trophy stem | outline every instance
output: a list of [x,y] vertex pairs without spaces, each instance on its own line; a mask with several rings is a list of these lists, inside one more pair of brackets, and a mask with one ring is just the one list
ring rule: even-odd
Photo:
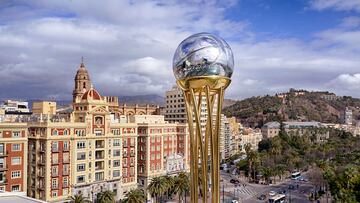
[[[224,94],[224,87],[213,89],[206,85],[204,88],[190,88],[183,91],[186,103],[187,116],[188,120],[190,136],[190,185],[191,203],[198,203],[199,199],[199,192],[201,189],[201,198],[203,203],[208,202],[208,186],[209,182],[208,178],[209,174],[208,167],[208,160],[209,154],[211,162],[210,166],[211,180],[211,203],[220,203],[220,178],[219,167],[220,163],[219,154],[219,143],[220,131],[221,113]],[[206,130],[204,135],[202,134],[201,125],[201,115],[202,97],[204,96],[206,100],[207,119],[206,124]],[[216,114],[213,113],[215,99],[217,99]],[[199,164],[201,169],[199,172]],[[210,147],[210,153],[209,150],[209,145]]]

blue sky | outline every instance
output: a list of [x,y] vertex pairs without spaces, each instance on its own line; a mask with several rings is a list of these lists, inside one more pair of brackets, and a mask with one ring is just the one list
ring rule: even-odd
[[329,90],[341,95],[360,96],[360,0],[206,0],[135,0],[129,1],[109,0],[105,1],[89,0],[17,0],[13,1],[3,0],[0,4],[0,98],[70,99],[73,86],[73,79],[83,55],[85,59],[85,64],[90,73],[93,84],[103,95],[132,95],[155,94],[162,96],[175,82],[172,72],[172,56],[178,44],[189,35],[199,32],[209,32],[220,36],[226,40],[233,49],[236,66],[232,84],[227,91],[226,97],[237,99],[286,91],[290,88],[298,88],[312,90]]

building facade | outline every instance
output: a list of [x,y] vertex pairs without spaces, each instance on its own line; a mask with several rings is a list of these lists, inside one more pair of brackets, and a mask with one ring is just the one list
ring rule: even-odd
[[0,192],[26,192],[27,188],[27,150],[28,146],[27,139],[28,132],[26,123],[15,122],[11,122],[11,123],[3,121],[4,122],[0,122]]
[[189,136],[187,124],[173,123],[166,123],[163,116],[135,116],[136,123],[138,123],[138,176],[139,186],[145,188],[147,187],[153,177],[164,175],[172,175],[182,171],[188,171],[189,169],[190,156],[189,151]]

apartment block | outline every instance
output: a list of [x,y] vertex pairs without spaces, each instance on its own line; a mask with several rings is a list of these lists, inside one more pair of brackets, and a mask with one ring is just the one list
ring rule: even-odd
[[28,133],[27,128],[27,124],[19,122],[8,122],[2,121],[0,124],[0,192],[26,192],[27,186],[27,148],[28,150],[27,137]]

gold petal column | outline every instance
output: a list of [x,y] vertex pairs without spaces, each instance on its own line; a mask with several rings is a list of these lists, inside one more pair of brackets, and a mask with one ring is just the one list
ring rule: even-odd
[[[207,33],[200,33],[191,36],[180,43],[174,55],[173,64],[173,68],[174,74],[177,80],[177,85],[182,89],[186,104],[187,117],[190,135],[190,183],[191,203],[198,203],[200,198],[202,203],[207,203],[210,198],[212,203],[220,203],[220,173],[219,169],[220,165],[219,145],[220,131],[221,113],[224,94],[224,90],[230,85],[234,62],[232,52],[230,46],[222,39]],[[206,107],[206,119],[202,119],[203,105],[207,106]],[[202,133],[202,128],[205,122],[205,133]],[[211,195],[208,195],[210,183],[211,185]],[[207,103],[203,104],[203,99]]]

